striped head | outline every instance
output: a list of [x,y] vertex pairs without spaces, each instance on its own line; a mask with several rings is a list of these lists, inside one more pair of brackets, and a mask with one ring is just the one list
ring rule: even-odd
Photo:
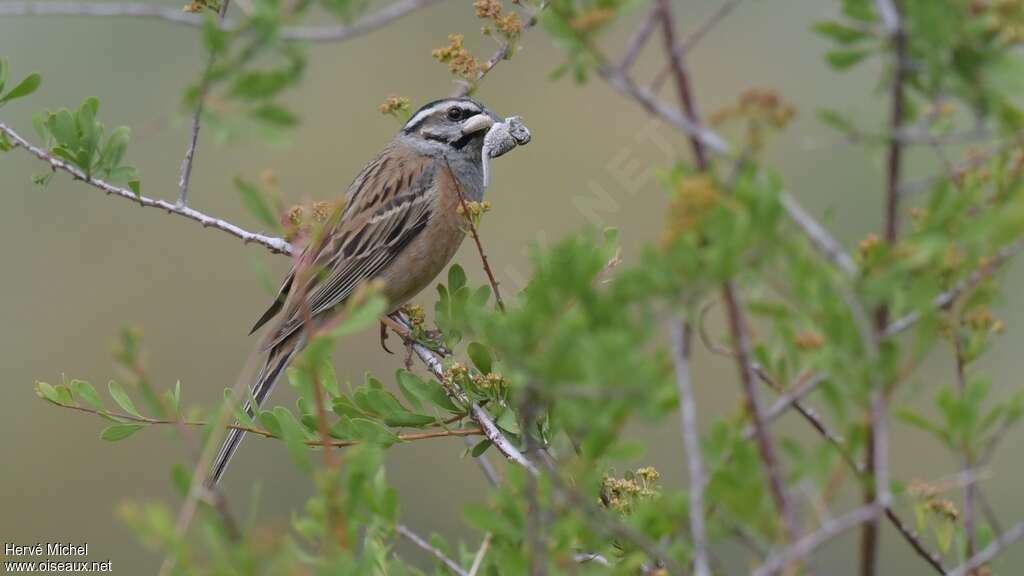
[[488,129],[500,118],[481,104],[469,98],[447,98],[428,103],[413,114],[403,128],[400,137],[412,140],[419,149],[424,152],[449,155],[464,152],[478,155]]

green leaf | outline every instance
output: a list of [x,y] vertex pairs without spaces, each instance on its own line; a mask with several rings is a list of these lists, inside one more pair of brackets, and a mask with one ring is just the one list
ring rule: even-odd
[[473,446],[473,447],[470,453],[472,457],[477,458],[484,454],[493,444],[490,440],[484,439]]
[[141,197],[141,185],[139,180],[132,180],[128,182],[128,186],[137,197]]
[[30,95],[37,90],[41,83],[41,75],[34,73],[24,79],[8,93],[0,97],[0,105],[4,104],[15,99]]
[[72,380],[70,384],[72,392],[88,404],[99,410],[104,410],[103,403],[95,388],[88,382],[80,380]]
[[54,138],[57,144],[68,150],[74,150],[78,148],[79,141],[76,123],[70,111],[66,109],[61,109],[56,112],[49,115],[46,122],[46,126],[49,132]]
[[189,495],[192,478],[192,473],[184,466],[180,464],[174,464],[171,469],[171,482],[180,496],[184,498]]
[[60,404],[67,406],[78,406],[77,402],[74,399],[70,389],[65,385],[62,384],[54,386]]
[[476,341],[469,343],[467,352],[475,367],[484,375],[489,374],[492,370],[492,357],[487,347]]
[[449,267],[448,278],[448,290],[450,293],[454,293],[460,288],[466,285],[466,274],[462,267],[456,264]]
[[108,389],[111,396],[122,409],[132,415],[137,417],[141,417],[141,415],[136,409],[132,401],[120,383],[114,380],[111,380],[108,385]]
[[262,191],[254,185],[244,181],[241,177],[236,177],[233,182],[241,195],[243,203],[248,210],[253,215],[264,225],[273,230],[277,230],[280,226],[277,217],[267,201]]
[[125,126],[121,126],[116,128],[112,131],[107,139],[102,151],[97,165],[98,169],[108,172],[120,166],[126,151],[130,138],[130,128]]
[[334,337],[342,337],[362,330],[378,322],[380,317],[387,311],[387,300],[380,296],[374,296],[354,310],[349,312],[342,322],[329,333]]
[[0,58],[0,93],[2,93],[8,77],[9,71],[9,66],[6,58]]
[[826,109],[818,110],[817,116],[820,121],[845,135],[850,135],[856,133],[856,129],[852,122],[838,111]]
[[253,428],[258,428],[252,417],[244,410],[245,404],[244,399],[240,399],[237,403],[234,402],[231,389],[225,389],[224,394],[224,402],[234,406],[234,412],[235,418],[242,426]]
[[299,467],[307,473],[311,473],[313,468],[309,454],[309,450],[305,443],[306,435],[300,423],[291,412],[281,405],[274,409],[273,413],[280,425],[281,433],[289,452]]
[[40,139],[48,146],[50,137],[49,131],[46,126],[46,121],[49,113],[41,112],[33,115],[32,120],[33,127]]
[[9,140],[6,133],[0,132],[0,151],[6,152],[12,149],[13,145]]
[[837,70],[845,70],[855,65],[865,59],[871,53],[864,50],[833,50],[826,53],[826,60],[831,67]]
[[398,427],[408,427],[419,428],[437,423],[437,419],[432,416],[405,411],[405,410],[388,413],[383,416],[383,422],[389,426]]
[[249,100],[259,100],[273,96],[286,87],[292,79],[286,71],[276,70],[268,72],[257,71],[242,73],[234,82],[230,90],[231,96]]
[[205,47],[213,56],[223,51],[227,46],[230,32],[221,29],[216,18],[210,18],[204,19],[202,36]]
[[934,529],[939,550],[944,554],[948,552],[952,543],[956,527],[954,523],[949,521],[940,521],[935,525]]
[[847,45],[871,38],[870,34],[864,31],[846,26],[839,22],[833,21],[823,21],[815,24],[812,28],[812,30],[822,36],[830,39],[839,44]]
[[48,172],[48,173],[40,175],[33,176],[32,181],[34,185],[41,189],[46,189],[49,183],[52,179],[54,175],[54,172]]
[[468,524],[484,532],[492,532],[496,538],[515,541],[521,537],[520,530],[502,514],[482,504],[476,503],[471,503],[464,508],[464,516]]
[[386,427],[375,421],[362,418],[353,418],[351,421],[356,431],[356,437],[361,440],[374,444],[378,444],[382,446],[387,447],[399,442],[398,436]]
[[141,424],[117,424],[105,428],[101,433],[100,438],[106,441],[120,441],[132,435],[145,426]]
[[266,104],[250,110],[249,113],[253,118],[266,124],[281,128],[286,128],[294,126],[298,123],[298,117],[284,107],[272,104]]
[[260,427],[277,437],[282,437],[282,428],[276,416],[271,411],[261,411],[257,417]]
[[354,403],[352,399],[345,395],[340,395],[335,398],[332,404],[332,410],[340,416],[347,416],[351,418],[366,416],[366,413]]
[[38,396],[57,404],[60,404],[58,393],[52,385],[44,382],[37,382],[36,387],[36,392]]
[[428,403],[438,407],[445,411],[455,413],[460,412],[459,408],[455,406],[445,393],[440,383],[435,380],[425,381],[414,373],[404,370],[400,370],[395,374],[401,391],[411,404],[418,409],[422,409],[423,403]]

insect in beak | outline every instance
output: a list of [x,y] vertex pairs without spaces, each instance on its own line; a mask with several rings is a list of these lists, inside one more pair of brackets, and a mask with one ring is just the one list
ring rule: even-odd
[[464,121],[461,128],[463,136],[489,129],[493,125],[494,121],[490,116],[484,113],[482,113],[471,117]]

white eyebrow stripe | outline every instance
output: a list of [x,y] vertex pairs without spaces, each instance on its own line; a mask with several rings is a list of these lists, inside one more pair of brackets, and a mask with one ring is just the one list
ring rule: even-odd
[[420,111],[407,122],[404,128],[406,130],[411,130],[424,121],[428,117],[437,111],[440,107],[448,105],[444,103],[439,103],[431,107]]
[[446,109],[454,105],[478,115],[484,110],[474,102],[468,101],[450,100],[446,100],[437,103],[430,107],[421,110],[409,120],[403,128],[403,130],[413,130],[428,117],[442,109]]

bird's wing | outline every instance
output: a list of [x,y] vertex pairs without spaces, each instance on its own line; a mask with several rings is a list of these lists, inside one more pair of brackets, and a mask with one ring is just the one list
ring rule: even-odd
[[[286,317],[273,337],[265,346],[269,348],[281,342],[302,327],[307,311],[311,318],[332,309],[344,302],[361,283],[377,276],[423,229],[429,221],[438,194],[436,172],[448,169],[435,160],[427,159],[395,172],[400,173],[389,179],[371,172],[373,164],[353,184],[348,196],[349,200],[338,222],[326,238],[313,262],[311,278],[305,290],[305,304],[292,297],[280,307],[286,308]],[[293,278],[289,291],[295,293],[294,270],[289,276]]]

